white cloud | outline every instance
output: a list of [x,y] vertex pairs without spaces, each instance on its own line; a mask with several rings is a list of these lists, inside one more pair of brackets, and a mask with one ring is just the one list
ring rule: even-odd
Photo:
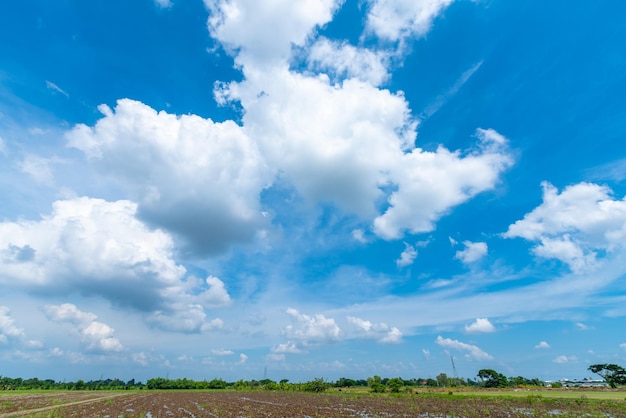
[[243,118],[246,131],[259,142],[259,146],[268,164],[275,168],[309,201],[333,203],[343,210],[368,218],[376,214],[376,204],[384,196],[381,187],[390,181],[388,174],[391,168],[403,158],[403,150],[412,149],[415,136],[415,124],[411,117],[406,101],[401,95],[382,90],[355,79],[346,80],[340,85],[331,85],[327,77],[309,77],[282,69],[276,69],[263,74],[262,79],[249,79],[237,84],[232,84],[220,92],[225,99],[240,101],[246,111]]
[[211,350],[212,355],[217,356],[230,356],[235,354],[232,350],[220,349],[215,349]]
[[424,36],[430,29],[433,21],[445,8],[451,4],[453,0],[367,0],[371,4],[367,19],[367,28],[379,37],[392,41],[401,41],[407,38]]
[[218,278],[213,276],[209,276],[205,281],[209,288],[201,294],[199,298],[203,303],[203,306],[218,307],[227,305],[231,303],[231,299],[225,287],[225,284]]
[[439,335],[436,340],[436,343],[442,347],[463,351],[467,352],[466,356],[468,359],[483,360],[492,360],[493,358],[491,355],[485,352],[478,347],[474,345],[467,344],[457,340],[453,340],[448,338],[443,338]]
[[425,358],[428,359],[430,358],[430,354],[431,354],[429,350],[427,349],[422,349],[422,352]]
[[623,343],[618,346],[621,348],[626,349],[626,343]]
[[403,333],[396,327],[391,327],[385,336],[379,340],[382,343],[400,343],[402,340]]
[[[441,147],[432,153],[414,148],[416,122],[412,119],[404,97],[353,79],[347,80],[340,85],[331,85],[326,77],[308,77],[282,69],[274,69],[257,78],[221,86],[217,94],[224,100],[239,101],[245,109],[244,124],[247,133],[258,141],[261,152],[268,164],[279,172],[309,201],[332,203],[347,212],[356,214],[368,220],[374,218],[373,229],[377,235],[386,239],[401,238],[405,230],[415,233],[432,231],[436,221],[453,207],[468,200],[476,194],[494,187],[501,172],[513,164],[506,147],[495,135],[479,134],[479,147],[465,155]],[[389,205],[384,214],[377,214],[377,206],[385,197]],[[387,196],[383,186],[392,186],[393,192]]]
[[[445,93],[440,95],[421,112],[419,120],[424,121],[440,110],[463,86],[482,65],[483,61],[480,61],[465,71]],[[484,132],[496,132],[492,130],[487,130]]]
[[176,116],[163,111],[159,112],[137,101],[125,99],[119,100],[114,111],[103,105],[98,108],[105,115],[92,127],[78,125],[67,134],[68,145],[83,151],[99,172],[118,180],[138,202],[138,216],[156,226],[170,230],[189,244],[188,250],[199,255],[223,251],[233,243],[249,241],[254,238],[257,230],[266,222],[259,207],[259,193],[271,183],[273,174],[264,163],[256,146],[238,125],[231,121],[219,123],[193,115]]
[[370,338],[375,339],[379,342],[384,343],[398,343],[402,341],[402,332],[396,327],[392,327],[384,323],[376,323],[353,316],[347,316],[347,321],[357,329],[357,336],[363,338]]
[[361,243],[367,243],[367,239],[366,239],[364,231],[361,229],[356,229],[351,232],[353,239]]
[[69,98],[69,94],[62,89],[57,85],[54,83],[47,80],[44,82],[46,83],[46,87],[54,92],[59,93],[63,95],[68,98]]
[[53,321],[70,323],[79,328],[84,328],[86,327],[97,319],[97,315],[79,310],[74,304],[68,303],[58,305],[46,305],[43,310],[48,318]]
[[612,191],[607,187],[589,183],[581,183],[566,187],[561,193],[551,184],[543,182],[543,203],[525,216],[510,226],[504,236],[508,238],[519,237],[538,243],[533,249],[533,253],[540,257],[557,259],[568,265],[573,272],[580,273],[593,269],[597,264],[598,252],[612,252],[623,249],[623,242],[626,235],[626,200],[616,200],[611,197]]
[[286,353],[297,354],[304,353],[302,349],[298,347],[298,344],[294,341],[288,341],[288,342],[281,344],[276,345],[278,346],[273,347],[272,352],[275,353],[285,354]]
[[49,355],[52,357],[59,357],[63,356],[64,352],[59,347],[55,347],[50,350],[49,351]]
[[557,357],[552,361],[555,363],[562,364],[566,363],[577,362],[577,358],[574,356],[568,356],[562,355]]
[[405,242],[405,248],[396,261],[396,265],[400,268],[412,265],[418,254],[418,251],[412,246]]
[[301,340],[305,344],[311,342],[313,343],[335,341],[339,339],[341,335],[341,330],[333,318],[327,318],[321,314],[317,314],[313,316],[302,314],[295,309],[289,308],[286,312],[292,319],[296,325],[290,325],[285,328],[285,333],[288,338],[292,339]]
[[24,337],[24,330],[15,326],[15,322],[11,315],[11,312],[9,308],[5,306],[0,306],[0,343],[6,343],[10,340],[16,339],[20,339]]
[[278,362],[282,362],[286,360],[286,358],[285,354],[281,354],[271,353],[272,354],[268,354],[266,357],[268,360]]
[[550,348],[550,345],[545,341],[541,341],[533,348],[538,349],[545,349]]
[[405,229],[415,233],[431,232],[434,228],[434,222],[455,206],[468,200],[479,193],[494,188],[498,180],[500,173],[512,165],[513,161],[506,148],[506,141],[501,141],[501,135],[490,133],[496,131],[476,130],[479,141],[479,147],[467,156],[461,156],[459,152],[452,152],[440,146],[436,152],[426,152],[416,148],[397,162],[395,168],[390,168],[392,175],[398,188],[388,199],[390,206],[385,213],[375,219],[374,230],[380,236],[386,239],[399,238]]
[[228,48],[238,52],[237,62],[261,66],[286,60],[290,55],[292,45],[303,46],[312,30],[330,21],[335,10],[341,2],[337,0],[303,0],[299,1],[285,0],[277,0],[269,2],[262,2],[255,0],[204,0],[206,6],[210,12],[208,23],[209,30],[212,36]]
[[147,366],[148,364],[148,357],[144,352],[140,352],[138,353],[133,353],[132,356],[133,361],[143,366]]
[[[453,207],[466,201],[476,194],[494,187],[501,172],[512,164],[504,138],[493,130],[477,129],[479,146],[465,154],[449,151],[442,147],[433,153],[414,148],[417,124],[402,93],[394,93],[374,87],[385,76],[385,54],[321,40],[306,49],[306,39],[317,26],[328,22],[340,2],[330,0],[293,2],[280,0],[268,5],[250,0],[204,0],[210,11],[209,26],[212,35],[232,50],[244,76],[243,82],[217,83],[214,96],[221,105],[237,101],[243,108],[243,129],[250,138],[254,138],[267,166],[289,183],[308,201],[334,204],[347,213],[356,214],[373,223],[374,233],[386,239],[399,239],[407,230],[416,233],[432,231],[436,221]],[[437,3],[375,2],[370,9],[374,17],[377,10],[391,19],[395,13],[400,13],[403,34],[425,33],[433,17],[450,2]],[[310,65],[329,70],[331,76],[346,75],[342,82],[334,82],[326,75],[309,76],[289,70],[291,44],[303,47]],[[377,213],[383,199],[389,204],[384,214]],[[338,59],[334,67],[329,64],[330,56]]]
[[168,8],[172,7],[173,4],[171,0],[154,0],[155,4],[161,8]]
[[583,323],[579,322],[575,324],[575,325],[578,330],[585,331],[592,330],[593,328]]
[[[56,294],[78,293],[105,298],[115,305],[130,308],[150,314],[148,320],[157,326],[162,325],[173,331],[179,319],[182,332],[198,331],[205,325],[203,308],[221,306],[229,303],[230,299],[221,280],[213,276],[192,286],[183,280],[186,269],[173,261],[173,242],[169,235],[159,230],[151,230],[135,218],[136,205],[128,201],[107,202],[99,199],[78,198],[54,202],[52,213],[37,221],[0,222],[0,263],[3,273],[0,279],[4,286],[41,291]],[[54,315],[65,315],[74,321],[82,320],[70,311],[64,313],[59,310]]]
[[123,347],[119,340],[112,336],[114,333],[114,329],[103,323],[94,321],[82,331],[83,341],[87,342],[87,348],[106,352],[113,351],[121,351]]
[[224,327],[224,323],[222,319],[218,318],[214,318],[214,319],[204,323],[201,328],[202,333],[203,332],[207,332],[219,329],[221,329]]
[[97,317],[94,313],[80,311],[75,305],[68,303],[60,305],[45,305],[43,310],[50,321],[66,323],[72,325],[73,330],[79,334],[82,342],[87,350],[98,352],[113,352],[122,351],[123,347],[120,341],[114,337],[114,329],[106,324],[96,321]]
[[465,325],[465,332],[470,333],[490,333],[495,331],[496,329],[490,321],[486,318],[477,318],[475,322],[469,325]]
[[248,356],[245,354],[244,353],[240,353],[239,357],[240,359],[238,363],[236,364],[242,365],[246,363],[248,359]]
[[465,241],[463,242],[465,249],[456,252],[455,258],[459,260],[464,264],[470,264],[475,262],[487,255],[488,251],[488,245],[484,242],[477,242]]
[[386,53],[356,47],[346,43],[341,43],[324,38],[320,38],[309,48],[307,60],[310,68],[319,71],[328,71],[332,77],[341,79],[348,78],[358,78],[359,80],[368,82],[375,86],[378,86],[387,80],[389,76],[387,69],[386,62],[389,58]]
[[208,332],[223,327],[223,322],[219,317],[209,321],[202,305],[190,303],[171,304],[166,310],[157,310],[151,313],[146,317],[146,321],[150,324],[160,329],[177,332],[188,333],[193,333]]
[[26,174],[27,174],[37,182],[46,185],[52,185],[54,182],[54,175],[50,163],[53,162],[49,159],[29,154],[22,161],[18,163],[19,170]]

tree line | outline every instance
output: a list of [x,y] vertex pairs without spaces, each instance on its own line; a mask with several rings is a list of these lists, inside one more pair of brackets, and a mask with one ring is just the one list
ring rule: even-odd
[[[61,382],[50,379],[29,378],[31,379],[13,378],[0,376],[0,390],[142,390],[218,390],[222,389],[245,390],[295,391],[320,392],[332,388],[343,388],[360,387],[367,388],[372,392],[391,392],[412,391],[415,387],[433,388],[474,387],[495,388],[544,386],[543,382],[537,378],[526,378],[522,376],[508,377],[492,369],[482,369],[478,371],[476,380],[448,376],[442,372],[435,378],[421,378],[403,379],[399,377],[385,378],[376,375],[365,379],[352,379],[343,377],[334,382],[326,381],[320,377],[307,382],[290,383],[287,378],[277,382],[270,379],[252,380],[241,380],[230,382],[217,378],[211,380],[173,379],[159,377],[148,379],[145,383],[132,379],[128,381],[117,379],[102,379],[89,381]],[[617,364],[595,364],[588,367],[590,371],[599,375],[614,389],[618,385],[626,385],[626,370]]]

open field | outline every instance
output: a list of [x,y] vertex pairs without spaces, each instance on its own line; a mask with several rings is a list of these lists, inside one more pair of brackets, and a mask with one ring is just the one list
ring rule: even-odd
[[587,399],[610,400],[619,400],[624,401],[626,397],[626,391],[608,390],[555,389],[543,389],[537,390],[531,389],[529,390],[491,390],[470,391],[458,392],[458,394],[471,396],[494,397],[516,397],[525,398],[530,396],[534,396],[546,398],[573,399]]
[[615,418],[626,417],[625,392],[608,392],[620,395],[622,399],[608,400],[593,399],[588,397],[566,398],[555,396],[566,391],[550,392],[550,396],[540,396],[536,392],[520,396],[518,392],[482,393],[478,397],[473,394],[424,393],[395,395],[385,394],[348,393],[341,392],[318,394],[287,392],[186,391],[97,392],[67,392],[44,394],[21,394],[0,396],[0,418],[17,417],[58,417],[79,418],[100,417],[104,418],[209,417],[239,418],[252,417],[354,417],[366,418],[381,417],[421,417],[425,418],[482,417],[559,417],[592,417]]

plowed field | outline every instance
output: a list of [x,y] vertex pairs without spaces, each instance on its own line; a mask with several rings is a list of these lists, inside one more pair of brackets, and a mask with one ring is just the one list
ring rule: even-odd
[[5,396],[0,396],[0,418],[17,417],[117,418],[198,417],[228,418],[263,417],[358,417],[362,418],[385,417],[421,417],[425,418],[482,417],[505,417],[509,418],[548,417],[552,418],[571,417],[626,417],[626,401],[613,401],[541,399],[532,397],[518,399],[488,398],[465,396],[434,396],[417,394],[397,396],[366,394],[313,394],[274,392],[198,392],[171,391],[160,392],[142,392],[120,393],[92,392]]

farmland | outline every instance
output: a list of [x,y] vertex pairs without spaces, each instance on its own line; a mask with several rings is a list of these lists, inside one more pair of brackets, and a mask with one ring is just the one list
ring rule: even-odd
[[82,417],[134,418],[179,417],[277,417],[358,417],[362,418],[381,417],[468,417],[626,417],[626,393],[613,391],[548,391],[514,392],[482,391],[478,393],[437,391],[396,394],[381,394],[352,391],[334,391],[323,393],[307,393],[272,391],[236,391],[230,390],[208,391],[144,391],[104,391],[17,393],[0,395],[0,418],[17,417]]

